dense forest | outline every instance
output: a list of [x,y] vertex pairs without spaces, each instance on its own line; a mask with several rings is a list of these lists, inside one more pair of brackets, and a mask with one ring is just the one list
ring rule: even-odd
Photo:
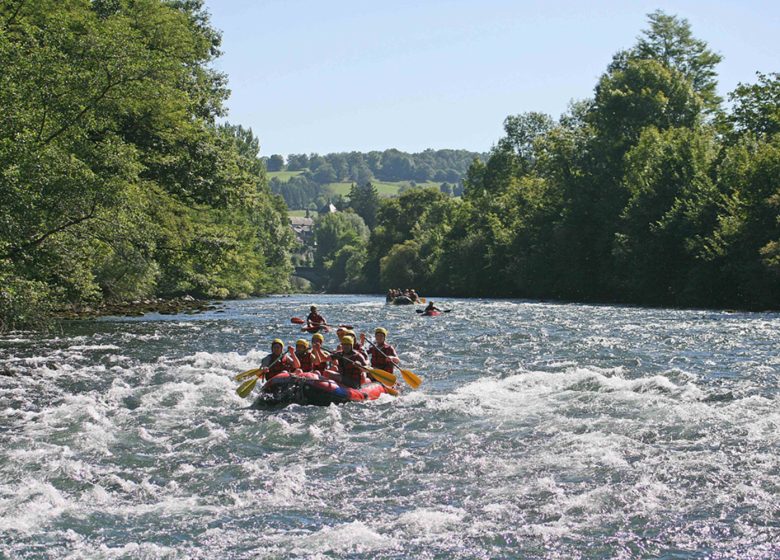
[[739,85],[724,102],[717,94],[717,65],[722,57],[693,35],[688,21],[658,11],[649,15],[648,25],[631,48],[617,52],[596,85],[592,98],[574,102],[558,120],[535,111],[509,116],[504,123],[505,135],[497,141],[486,162],[476,161],[468,170],[462,199],[451,199],[434,189],[409,190],[397,198],[372,201],[372,225],[368,228],[360,213],[324,216],[315,226],[317,245],[315,264],[330,276],[330,290],[376,292],[392,287],[415,286],[421,293],[466,296],[503,296],[660,305],[736,307],[762,310],[780,306],[780,74],[757,74],[756,83]]
[[270,187],[273,192],[281,195],[290,209],[304,209],[319,208],[327,201],[335,198],[333,193],[326,186],[331,183],[344,182],[363,184],[373,181],[399,182],[406,181],[413,186],[417,183],[437,182],[444,193],[460,197],[462,193],[462,179],[475,159],[485,160],[487,155],[463,150],[435,150],[429,149],[419,153],[406,153],[393,148],[383,151],[335,153],[323,155],[290,154],[286,159],[276,153],[265,160],[268,171],[274,172],[278,171],[301,172],[283,180],[277,177],[270,178]]
[[52,309],[67,304],[94,304],[107,300],[129,300],[155,295],[189,294],[207,297],[224,297],[284,291],[289,287],[289,249],[294,245],[283,200],[269,192],[257,140],[241,127],[217,124],[227,95],[226,78],[209,66],[219,53],[220,37],[199,0],[67,0],[7,1],[0,2],[0,269],[0,329],[42,326]]

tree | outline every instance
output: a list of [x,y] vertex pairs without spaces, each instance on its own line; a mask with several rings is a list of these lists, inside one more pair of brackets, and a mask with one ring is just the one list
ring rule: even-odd
[[349,207],[353,209],[364,221],[371,231],[375,227],[377,219],[377,214],[380,202],[378,191],[370,182],[362,184],[353,184],[349,194]]
[[678,303],[707,301],[713,297],[708,288],[713,284],[694,272],[700,266],[699,255],[700,240],[714,228],[719,194],[710,176],[718,150],[714,136],[710,131],[679,128],[671,128],[662,132],[649,127],[643,133],[638,144],[626,156],[627,166],[624,184],[631,195],[622,214],[623,224],[616,236],[615,252],[617,256],[619,276],[625,283],[622,289],[634,297],[655,303],[672,302]]
[[519,115],[508,116],[504,122],[504,130],[507,135],[498,142],[501,147],[512,152],[518,157],[522,172],[527,173],[533,168],[536,158],[534,145],[537,138],[541,137],[551,130],[554,124],[552,118],[543,113],[529,112]]
[[268,171],[273,172],[277,172],[283,170],[284,166],[284,157],[278,154],[273,154],[268,158],[266,166]]
[[752,134],[765,139],[780,133],[780,73],[772,73],[768,74],[757,73],[758,82],[752,85],[740,83],[734,91],[729,94],[729,98],[733,105],[732,110],[726,120],[737,134]]
[[316,182],[320,184],[325,184],[337,181],[337,176],[336,172],[333,167],[328,163],[324,163],[317,167],[312,178]]
[[694,91],[702,98],[705,111],[709,113],[717,112],[722,99],[717,94],[717,74],[715,68],[722,60],[722,56],[709,50],[706,42],[693,36],[689,22],[685,19],[666,14],[659,9],[647,15],[651,26],[643,32],[643,36],[639,37],[636,45],[626,53],[619,53],[612,65],[621,65],[625,59],[656,60],[668,68],[678,71],[689,80]]

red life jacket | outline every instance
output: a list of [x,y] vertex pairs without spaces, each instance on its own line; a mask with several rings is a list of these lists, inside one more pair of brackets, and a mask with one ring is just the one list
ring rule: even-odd
[[307,321],[313,324],[321,325],[326,323],[326,320],[320,314],[316,313],[310,313],[307,317]]
[[281,372],[290,371],[294,368],[290,357],[285,354],[272,365],[268,366],[264,364],[273,362],[276,358],[271,353],[267,356],[262,360],[261,365],[263,367],[268,367],[269,369],[266,375],[266,380],[270,379]]
[[[377,347],[372,346],[368,349],[371,359],[371,367],[378,368],[393,373],[393,362],[388,358],[397,356],[395,349],[390,345],[385,342],[377,351]],[[388,357],[385,357],[382,353],[383,352]]]
[[342,384],[352,388],[359,389],[361,386],[363,378],[362,374],[363,370],[357,364],[364,366],[367,365],[365,358],[360,354],[353,350],[350,354],[339,353],[334,355],[338,362],[340,371],[342,378]]
[[300,369],[304,372],[309,372],[313,370],[313,357],[311,351],[307,350],[302,354],[296,351],[296,355],[300,363]]

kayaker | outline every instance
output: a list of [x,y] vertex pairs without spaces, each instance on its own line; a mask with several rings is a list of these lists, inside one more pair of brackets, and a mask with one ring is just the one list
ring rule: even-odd
[[359,389],[363,383],[364,379],[363,372],[368,365],[366,360],[363,355],[355,351],[353,346],[355,341],[352,336],[345,335],[342,340],[342,351],[331,354],[330,358],[338,363],[339,370],[342,384],[352,388]]
[[307,328],[313,328],[324,327],[327,323],[326,319],[320,314],[318,312],[317,306],[313,305],[310,308],[310,312],[307,318]]
[[[284,347],[283,341],[279,339],[274,339],[271,344],[271,353],[262,359],[261,364],[261,368],[265,374],[266,379],[270,379],[281,372],[294,370],[293,360],[286,354],[283,355]],[[291,346],[289,349],[290,353],[295,353]]]
[[433,301],[430,301],[424,310],[424,313],[429,313],[433,311],[437,311],[441,312],[441,309],[440,309],[435,306]]
[[313,370],[313,366],[314,358],[311,351],[309,348],[309,342],[303,339],[298,339],[296,342],[296,346],[295,350],[291,355],[294,367],[304,372],[309,372]]
[[[367,350],[370,357],[370,367],[382,369],[389,372],[393,373],[393,364],[399,364],[400,362],[394,347],[386,342],[387,330],[382,327],[375,328],[375,343]],[[366,335],[362,334],[361,339]]]

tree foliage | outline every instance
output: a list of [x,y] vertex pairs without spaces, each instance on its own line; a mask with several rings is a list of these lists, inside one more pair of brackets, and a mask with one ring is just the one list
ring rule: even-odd
[[5,2],[0,9],[0,151],[0,266],[5,282],[42,290],[54,303],[191,292],[198,295],[225,296],[281,289],[290,266],[285,255],[293,240],[284,227],[284,204],[268,191],[255,137],[242,127],[214,125],[227,95],[224,77],[211,69],[210,63],[219,53],[220,38],[199,1],[125,0],[93,2],[75,0],[67,2]]

